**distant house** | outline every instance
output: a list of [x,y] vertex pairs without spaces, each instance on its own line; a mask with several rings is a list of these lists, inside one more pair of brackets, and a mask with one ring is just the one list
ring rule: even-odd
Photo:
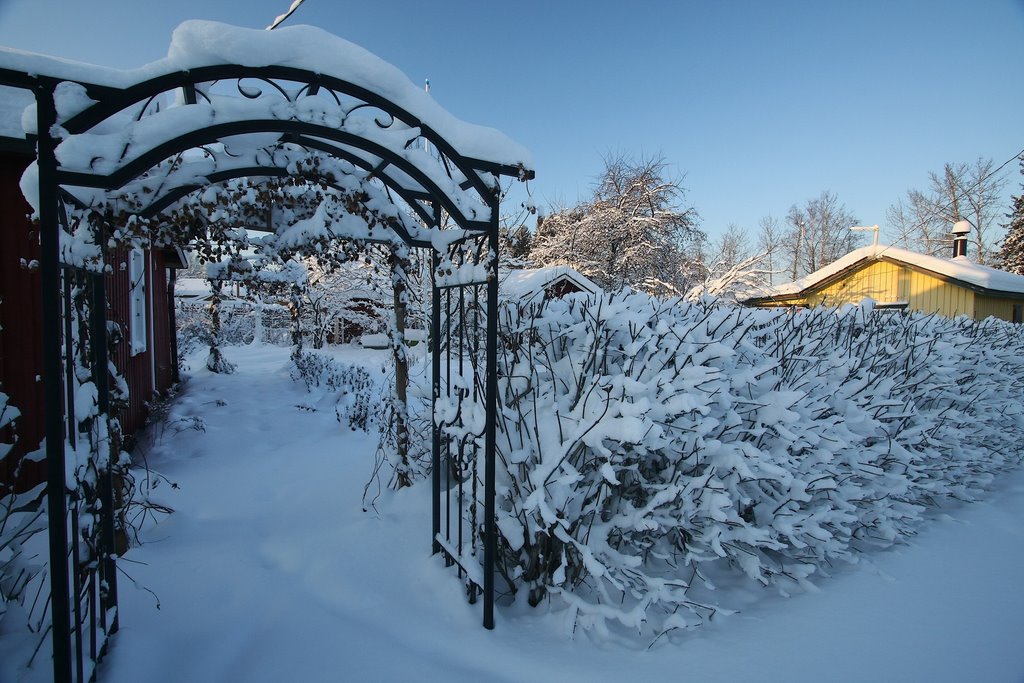
[[[175,301],[180,305],[189,306],[207,306],[211,302],[213,295],[209,280],[205,278],[187,277],[178,277],[175,283],[174,292]],[[230,300],[234,298],[233,294],[225,287],[220,294],[222,300]]]
[[583,292],[589,294],[597,294],[602,292],[602,288],[579,272],[565,265],[557,265],[548,267],[503,271],[500,276],[499,295],[507,299],[528,300],[545,296],[558,298],[571,293]]
[[[540,301],[545,297],[558,298],[574,293],[598,294],[603,290],[598,285],[577,271],[567,266],[558,265],[539,268],[502,270],[499,275],[499,297],[504,300],[525,302]],[[386,333],[362,334],[360,342],[364,348],[387,349],[390,342]],[[412,345],[426,340],[426,330],[407,328],[404,333],[407,341]],[[353,298],[352,302],[359,302],[359,298]]]
[[387,326],[387,307],[380,293],[369,289],[349,289],[331,293],[333,297],[340,302],[334,309],[335,314],[331,322],[327,342],[337,344],[348,343],[360,338],[376,334]]
[[836,305],[872,299],[877,307],[934,313],[949,317],[965,315],[977,320],[993,317],[1018,323],[1024,321],[1024,277],[971,262],[964,254],[949,259],[921,254],[897,247],[877,244],[858,249],[801,279],[771,288],[765,293],[742,301],[745,305],[765,307]]
[[[45,462],[25,462],[19,471],[18,464],[23,456],[38,449],[44,435],[41,287],[37,264],[39,256],[39,234],[29,217],[31,209],[18,186],[24,171],[35,158],[35,148],[21,131],[21,111],[32,98],[24,99],[24,92],[0,87],[0,97],[12,96],[0,106],[0,388],[20,414],[12,432],[10,425],[0,432],[0,443],[10,443],[16,433],[14,447],[0,459],[0,483],[23,490],[45,480]],[[112,273],[107,276],[107,320],[114,364],[130,390],[129,403],[117,415],[125,434],[130,434],[144,424],[152,397],[167,390],[176,379],[177,361],[174,340],[173,306],[169,294],[170,272],[185,266],[180,249],[129,250],[121,248],[107,254]]]

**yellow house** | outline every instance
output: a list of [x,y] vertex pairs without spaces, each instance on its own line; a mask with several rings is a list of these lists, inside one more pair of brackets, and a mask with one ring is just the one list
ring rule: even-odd
[[770,288],[765,294],[744,300],[745,305],[768,307],[835,305],[873,299],[877,307],[936,313],[949,317],[964,315],[979,320],[992,316],[1017,323],[1024,322],[1024,277],[971,262],[964,255],[949,259],[920,254],[896,247],[878,244],[855,250],[834,262],[799,280]]

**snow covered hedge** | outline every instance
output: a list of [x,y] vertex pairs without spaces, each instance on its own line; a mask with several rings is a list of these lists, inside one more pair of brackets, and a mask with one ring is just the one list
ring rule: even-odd
[[365,367],[347,364],[317,352],[304,351],[293,359],[292,379],[303,381],[310,393],[320,395],[320,402],[331,401],[338,422],[352,431],[367,431],[381,421],[384,411],[380,398],[382,391],[380,378],[375,379]]
[[[48,617],[48,602],[38,597],[45,592],[49,578],[46,558],[47,526],[45,506],[45,484],[40,484],[27,491],[18,492],[14,484],[24,463],[42,459],[42,451],[35,451],[20,458],[10,471],[11,481],[0,480],[0,641],[0,679],[5,679],[13,667],[5,665],[7,661],[30,662],[39,646]],[[4,392],[0,391],[0,465],[8,465],[7,459],[16,457],[13,446],[18,442],[17,421],[21,414]]]
[[592,299],[573,297],[501,310],[498,518],[502,572],[509,583],[534,606],[552,596],[569,607],[573,626],[604,631],[616,624],[649,634],[696,626],[715,612],[714,582],[744,580],[785,590],[838,560],[855,562],[861,550],[890,545],[914,531],[926,507],[951,499],[974,500],[999,472],[1022,461],[1024,419],[1024,326],[872,311],[870,306],[790,311],[754,310],[631,295]]

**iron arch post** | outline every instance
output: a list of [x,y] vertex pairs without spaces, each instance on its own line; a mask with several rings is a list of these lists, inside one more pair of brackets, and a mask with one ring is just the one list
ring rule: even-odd
[[44,417],[48,479],[47,484],[48,528],[49,537],[53,668],[55,682],[71,681],[71,636],[70,577],[67,560],[68,542],[64,440],[64,409],[62,393],[61,322],[60,299],[61,285],[56,147],[50,131],[57,122],[52,82],[40,81],[36,88],[38,138],[37,152],[39,196],[40,265],[42,320]]
[[485,366],[486,378],[485,411],[484,516],[484,587],[483,624],[486,629],[494,629],[494,579],[497,538],[496,534],[495,507],[497,384],[497,349],[499,234],[498,222],[499,202],[496,195],[491,201],[490,230],[488,236],[489,253],[488,262]]

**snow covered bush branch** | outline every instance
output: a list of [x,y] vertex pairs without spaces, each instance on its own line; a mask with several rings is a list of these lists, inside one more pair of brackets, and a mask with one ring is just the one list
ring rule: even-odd
[[[34,598],[44,589],[47,576],[45,558],[47,521],[44,502],[45,485],[41,484],[28,491],[19,492],[14,484],[26,459],[34,459],[38,453],[18,457],[10,483],[0,483],[0,633],[18,633],[30,641],[37,640],[47,612],[42,606],[36,607]],[[4,436],[0,446],[0,464],[9,457],[14,458],[13,447],[17,441],[16,422],[21,413],[10,401],[6,393],[0,392],[0,431]],[[33,642],[27,646],[30,651],[36,646]]]
[[381,420],[382,407],[379,401],[381,390],[379,381],[374,381],[368,370],[360,366],[345,364],[317,352],[305,351],[294,359],[293,379],[303,381],[311,393],[317,391],[323,392],[334,401],[334,409],[338,422],[349,429],[367,431]]
[[926,506],[976,498],[997,472],[1020,462],[1023,447],[1014,436],[1024,424],[1024,409],[1017,398],[1024,387],[1024,334],[1018,326],[916,315],[887,315],[868,306],[786,312],[730,308],[707,300],[690,303],[630,295],[597,299],[577,297],[503,309],[501,320],[498,519],[505,579],[533,605],[553,596],[572,610],[575,625],[604,632],[613,624],[648,633],[696,626],[717,610],[711,595],[717,577],[733,575],[784,591],[835,561],[856,562],[861,550],[891,544],[914,532]]

